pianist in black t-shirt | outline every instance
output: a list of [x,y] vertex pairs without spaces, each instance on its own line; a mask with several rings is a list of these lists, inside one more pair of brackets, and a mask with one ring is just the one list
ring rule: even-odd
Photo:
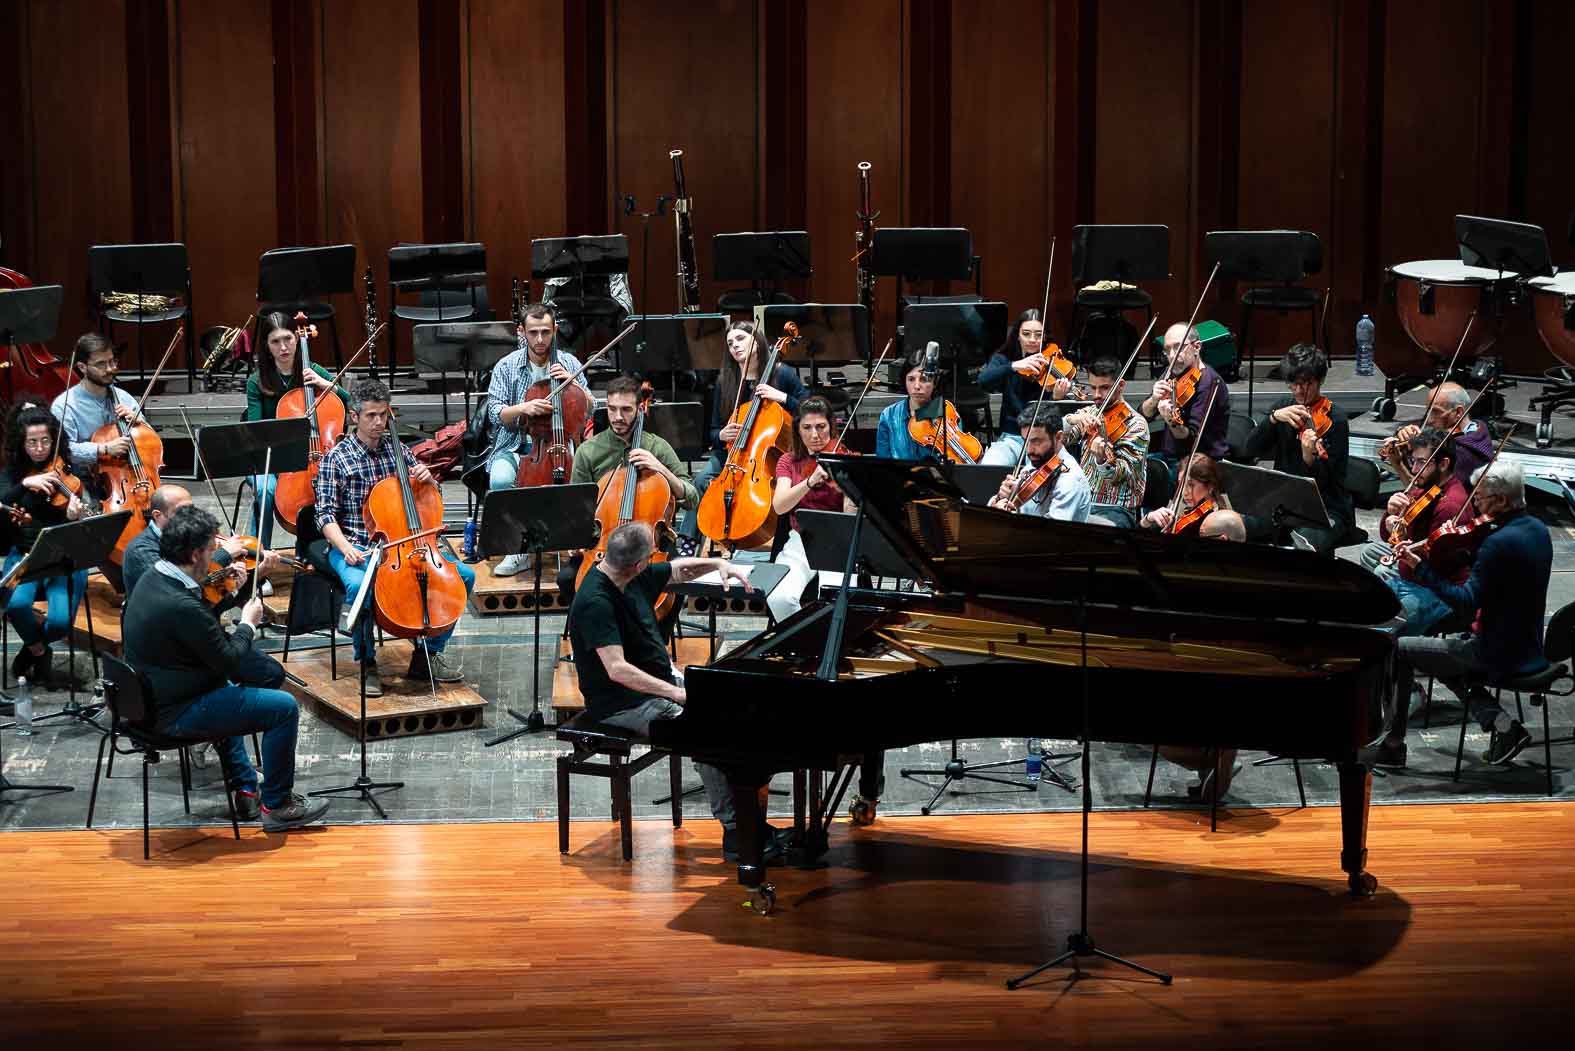
[[[725,587],[735,580],[747,588],[747,576],[723,559],[683,558],[653,565],[654,538],[649,524],[633,521],[615,529],[607,540],[605,558],[587,573],[572,602],[569,615],[571,643],[580,689],[587,703],[586,719],[647,739],[652,722],[681,717],[686,696],[665,647],[653,606],[671,580],[688,581],[709,572],[718,572]],[[730,787],[724,775],[713,766],[696,763],[712,811],[724,828],[724,855],[736,857],[735,815]],[[782,837],[774,833],[768,844]]]

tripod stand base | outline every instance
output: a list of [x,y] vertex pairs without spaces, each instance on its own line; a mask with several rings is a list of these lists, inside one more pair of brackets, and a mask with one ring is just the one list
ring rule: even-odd
[[400,789],[404,787],[404,782],[377,783],[372,781],[369,777],[362,775],[349,785],[314,791],[307,794],[312,797],[331,796],[346,793],[357,793],[361,800],[369,804],[381,818],[386,820],[388,815],[375,796],[373,792]]
[[[921,808],[921,813],[928,816],[937,803],[953,784],[966,779],[980,780],[1036,793],[1041,783],[1048,783],[1068,791],[1075,791],[1078,785],[1047,764],[1041,764],[1041,782],[1030,782],[978,772],[1006,767],[1022,766],[1024,760],[1017,759],[970,765],[966,760],[954,756],[943,769],[907,768],[898,770],[900,777],[944,776],[944,780],[927,804]],[[1050,760],[1075,758],[1078,753],[1067,755],[1045,754],[1041,760]]]
[[33,722],[37,724],[56,719],[69,719],[80,723],[101,734],[107,734],[108,730],[96,721],[96,717],[104,708],[100,705],[74,706],[69,705],[57,711],[40,716],[35,716]]
[[485,747],[492,747],[512,740],[520,736],[541,732],[547,728],[542,714],[538,709],[534,709],[527,715],[523,715],[512,709],[505,709],[506,713],[521,725],[517,728],[497,738],[485,742]]
[[1008,990],[1014,990],[1029,980],[1050,969],[1070,961],[1074,974],[1074,980],[1084,974],[1078,964],[1079,958],[1096,958],[1105,960],[1158,979],[1162,985],[1171,985],[1174,976],[1144,966],[1099,949],[1086,931],[1078,931],[1068,935],[1067,948],[1062,954],[1024,974],[1006,981],[1005,985]]
[[61,793],[74,791],[74,786],[45,785],[29,784],[13,782],[0,773],[0,795],[9,792],[28,792]]

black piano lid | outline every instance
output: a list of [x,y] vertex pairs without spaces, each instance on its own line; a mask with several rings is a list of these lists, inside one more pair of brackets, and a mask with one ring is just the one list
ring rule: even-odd
[[976,597],[1075,601],[1084,594],[1090,602],[1131,605],[1183,613],[1379,625],[1401,611],[1393,592],[1375,575],[1355,563],[1290,549],[1170,536],[1147,530],[1062,522],[969,505],[939,465],[870,457],[822,456],[820,461],[864,512],[867,526],[878,530],[913,568],[912,577],[944,593]]

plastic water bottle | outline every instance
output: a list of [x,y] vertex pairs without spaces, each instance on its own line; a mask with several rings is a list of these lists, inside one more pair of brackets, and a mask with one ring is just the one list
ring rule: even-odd
[[1040,780],[1042,768],[1042,751],[1040,738],[1027,738],[1026,743],[1026,751],[1025,772],[1027,781],[1031,784],[1037,784]]
[[478,531],[477,520],[473,517],[466,522],[463,539],[463,557],[466,562],[476,561],[476,543]]
[[33,698],[31,688],[26,677],[18,677],[14,703],[14,729],[17,736],[29,736],[33,734]]
[[1374,375],[1374,360],[1375,326],[1369,315],[1363,314],[1356,326],[1356,371],[1358,375],[1369,376]]

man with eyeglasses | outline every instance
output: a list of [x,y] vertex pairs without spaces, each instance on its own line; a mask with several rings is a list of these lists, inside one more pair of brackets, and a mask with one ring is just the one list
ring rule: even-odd
[[78,338],[75,350],[76,368],[82,379],[54,400],[50,410],[62,423],[72,472],[87,481],[98,473],[98,461],[101,456],[122,457],[130,451],[130,439],[122,437],[103,443],[93,443],[92,434],[117,417],[129,420],[136,419],[137,400],[114,384],[119,366],[114,349],[102,335],[89,332]]
[[[1166,330],[1163,343],[1169,364],[1165,376],[1156,381],[1149,397],[1141,403],[1140,411],[1147,420],[1159,419],[1163,425],[1153,437],[1152,453],[1175,466],[1181,459],[1194,451],[1195,436],[1201,426],[1204,435],[1195,450],[1216,460],[1224,459],[1230,449],[1227,436],[1230,411],[1230,392],[1221,376],[1209,365],[1201,360],[1202,345],[1195,328],[1189,329],[1185,323],[1176,323]],[[1176,406],[1178,380],[1188,374],[1195,366],[1198,370],[1198,376],[1192,393],[1183,404]],[[1212,411],[1208,408],[1212,394],[1215,390]],[[1179,422],[1172,418],[1173,405],[1180,410],[1174,414]]]

